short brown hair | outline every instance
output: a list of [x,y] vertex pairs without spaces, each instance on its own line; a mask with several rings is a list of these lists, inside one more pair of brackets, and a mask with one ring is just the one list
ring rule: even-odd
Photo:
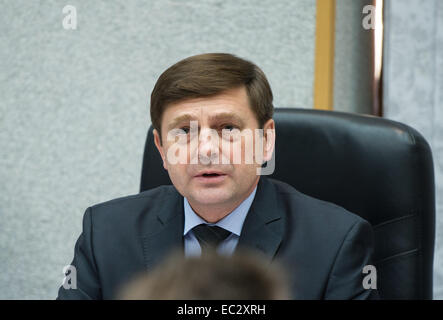
[[207,97],[221,93],[226,90],[244,85],[246,89],[251,107],[256,116],[260,127],[262,127],[266,121],[272,118],[273,112],[273,97],[271,89],[265,75],[261,69],[249,61],[242,59],[231,54],[221,53],[208,53],[189,57],[174,64],[161,74],[151,94],[151,104],[150,108],[151,120],[154,128],[160,133],[162,116],[167,105],[172,103],[191,98]]
[[185,257],[181,251],[175,251],[151,271],[142,273],[134,277],[120,289],[116,298],[126,300],[171,300],[195,299],[208,300],[265,300],[290,299],[290,289],[288,285],[288,273],[281,263],[276,261],[270,264],[263,254],[244,249],[235,251],[232,256],[219,255],[214,250],[201,257]]

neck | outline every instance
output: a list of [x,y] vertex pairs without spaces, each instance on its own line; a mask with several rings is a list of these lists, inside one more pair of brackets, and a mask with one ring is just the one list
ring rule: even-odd
[[219,221],[228,215],[236,209],[243,201],[249,197],[254,189],[257,185],[260,176],[258,176],[257,181],[253,184],[244,197],[235,200],[228,203],[214,204],[203,204],[193,203],[188,199],[189,204],[196,214],[209,223],[215,223]]

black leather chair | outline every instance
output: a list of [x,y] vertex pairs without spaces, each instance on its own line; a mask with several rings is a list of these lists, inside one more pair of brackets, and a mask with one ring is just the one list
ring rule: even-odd
[[[433,263],[435,228],[435,192],[432,154],[428,144],[420,133],[408,126],[397,122],[375,117],[327,111],[298,109],[284,109],[280,108],[275,110],[276,132],[275,171],[270,177],[287,182],[302,192],[317,198],[335,203],[361,216],[372,224],[375,232],[375,263],[377,270],[379,292],[382,299],[432,299],[433,277]],[[153,143],[152,127],[147,136],[142,169],[141,191],[171,182],[161,163],[161,159]]]

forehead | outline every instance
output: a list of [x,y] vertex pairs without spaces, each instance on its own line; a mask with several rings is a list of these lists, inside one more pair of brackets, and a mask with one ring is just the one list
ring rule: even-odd
[[250,106],[248,97],[244,86],[239,88],[231,89],[217,95],[206,97],[190,99],[171,104],[165,109],[162,119],[162,126],[167,124],[173,121],[177,118],[187,116],[193,118],[202,120],[216,117],[217,115],[221,115],[229,113],[241,118],[248,118],[254,116]]

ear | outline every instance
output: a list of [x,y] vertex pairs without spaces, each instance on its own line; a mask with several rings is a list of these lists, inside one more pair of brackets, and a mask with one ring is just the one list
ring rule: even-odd
[[263,161],[269,161],[272,157],[275,145],[275,123],[273,119],[270,119],[264,124],[263,129],[263,135],[264,139],[263,144]]
[[163,166],[165,170],[168,170],[165,158],[165,152],[164,152],[162,144],[161,139],[157,130],[155,129],[153,130],[154,138],[154,142],[157,149],[160,154],[161,157],[163,162]]

